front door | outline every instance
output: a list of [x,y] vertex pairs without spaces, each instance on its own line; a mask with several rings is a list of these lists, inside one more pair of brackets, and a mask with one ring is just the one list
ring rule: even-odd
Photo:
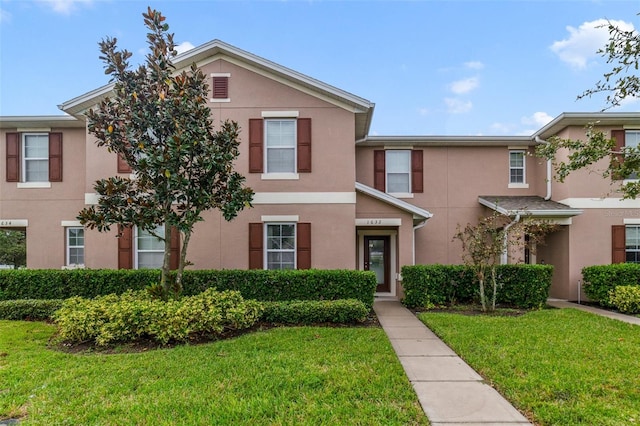
[[364,270],[375,272],[377,279],[377,284],[376,292],[390,292],[391,287],[390,278],[390,236],[364,236]]

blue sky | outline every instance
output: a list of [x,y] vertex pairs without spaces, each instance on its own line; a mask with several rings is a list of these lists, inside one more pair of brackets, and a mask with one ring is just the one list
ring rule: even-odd
[[[57,105],[107,83],[96,43],[106,36],[118,37],[119,46],[134,52],[134,61],[142,59],[147,45],[141,14],[148,5],[163,12],[178,43],[186,48],[218,39],[377,103],[370,132],[374,135],[529,135],[562,112],[598,111],[605,107],[603,96],[577,101],[576,96],[594,85],[610,67],[596,52],[608,39],[607,29],[597,27],[609,18],[628,29],[640,29],[640,2],[633,0],[513,1],[318,1],[232,1],[0,0],[0,115],[59,115]],[[639,110],[640,103],[630,99],[619,111]]]

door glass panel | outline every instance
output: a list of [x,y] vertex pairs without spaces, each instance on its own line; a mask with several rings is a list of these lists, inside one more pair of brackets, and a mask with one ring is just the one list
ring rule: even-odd
[[377,279],[377,283],[381,284],[385,282],[385,263],[384,254],[385,250],[384,245],[384,239],[369,239],[368,245],[369,263],[369,270],[375,272]]

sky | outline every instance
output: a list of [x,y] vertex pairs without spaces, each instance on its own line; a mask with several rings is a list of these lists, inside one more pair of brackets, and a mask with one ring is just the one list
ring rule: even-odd
[[[134,52],[133,63],[143,61],[147,46],[142,14],[149,6],[164,13],[181,51],[217,39],[376,103],[369,135],[411,135],[504,136],[530,135],[563,112],[594,112],[607,107],[604,95],[578,100],[577,96],[596,84],[611,67],[597,51],[608,41],[607,20],[627,30],[640,30],[640,2],[636,0],[539,0],[359,1],[287,0],[274,1],[238,0],[217,1],[25,0],[0,0],[0,116],[62,114],[57,105],[109,83],[98,52],[98,42],[106,37],[117,37],[119,47]],[[640,102],[629,98],[622,107],[610,111],[640,111]]]

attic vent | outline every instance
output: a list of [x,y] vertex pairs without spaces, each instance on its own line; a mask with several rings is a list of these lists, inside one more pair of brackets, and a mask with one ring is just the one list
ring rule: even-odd
[[212,76],[213,84],[213,99],[228,99],[228,84],[229,76]]

